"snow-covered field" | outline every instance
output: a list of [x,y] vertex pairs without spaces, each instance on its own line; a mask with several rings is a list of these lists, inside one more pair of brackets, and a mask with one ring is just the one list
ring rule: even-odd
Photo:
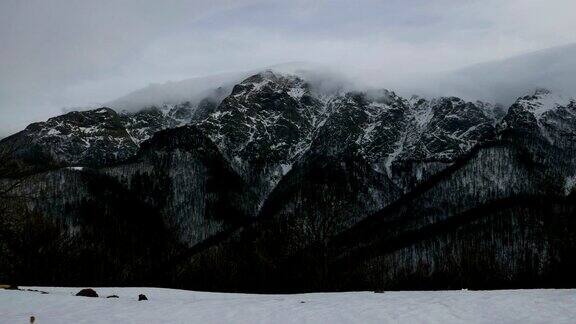
[[[0,290],[0,323],[28,323],[31,315],[35,316],[37,323],[243,323],[466,323],[576,323],[576,290],[527,290],[396,292],[375,293],[370,292],[322,293],[285,295],[267,295],[212,293],[154,288],[95,288],[100,297],[115,294],[121,297],[116,299],[80,297],[73,296],[80,288],[24,287],[49,292],[45,294],[28,291]],[[149,301],[136,301],[140,293],[147,295]]]

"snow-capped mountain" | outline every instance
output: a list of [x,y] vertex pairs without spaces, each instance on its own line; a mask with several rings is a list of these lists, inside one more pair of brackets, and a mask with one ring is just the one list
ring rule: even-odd
[[[557,242],[570,241],[576,225],[567,220],[576,207],[571,200],[576,177],[576,101],[543,88],[520,98],[508,109],[481,101],[470,102],[456,97],[425,98],[417,97],[404,98],[389,90],[351,91],[339,86],[329,87],[300,75],[267,69],[197,101],[148,106],[138,111],[103,108],[67,114],[31,125],[19,133],[0,141],[0,147],[11,149],[8,166],[35,166],[16,191],[30,200],[22,204],[16,200],[6,203],[13,218],[23,221],[14,230],[25,230],[29,215],[43,215],[38,222],[41,234],[59,233],[54,258],[65,252],[64,264],[87,253],[107,263],[89,276],[100,283],[114,283],[112,268],[123,273],[123,279],[146,280],[147,275],[166,283],[196,288],[233,289],[309,289],[317,284],[326,289],[384,287],[410,287],[405,278],[413,278],[418,287],[429,287],[433,276],[443,276],[441,287],[452,287],[461,269],[457,264],[477,264],[500,269],[492,283],[522,283],[522,265],[531,275],[545,281],[566,259],[556,251],[574,251],[575,245],[559,246]],[[469,259],[479,239],[483,255],[498,255],[489,260]],[[531,245],[538,261],[512,253]],[[154,235],[156,244],[139,244]],[[45,274],[58,281],[64,273]],[[541,227],[549,221],[563,226]],[[79,280],[90,277],[79,269]],[[544,236],[545,244],[532,238]],[[448,259],[447,267],[437,265]],[[350,284],[347,277],[359,279]]]
[[30,125],[23,131],[3,140],[4,145],[14,146],[20,156],[29,159],[47,159],[41,162],[52,162],[56,164],[104,164],[126,159],[135,154],[138,148],[124,126],[121,117],[114,110],[107,108],[101,108],[93,110],[78,112],[71,112],[64,115],[51,118],[44,122],[35,123]]
[[130,112],[125,110],[120,113],[122,123],[126,130],[129,134],[134,143],[138,145],[151,137],[157,132],[161,130],[185,125],[189,123],[194,119],[195,113],[195,109],[189,101],[184,103],[173,105],[164,105],[161,107],[148,107],[136,112]]
[[524,130],[541,137],[553,145],[564,147],[571,144],[575,134],[576,118],[576,100],[553,93],[549,90],[545,89],[537,89],[534,94],[519,98],[511,107],[508,114],[504,119],[501,125],[501,131],[512,130]]
[[4,145],[16,146],[20,156],[33,160],[45,156],[56,165],[89,166],[104,166],[126,161],[136,155],[140,145],[161,130],[193,124],[212,140],[233,168],[265,198],[298,161],[316,156],[338,156],[345,153],[359,156],[367,162],[375,172],[383,173],[404,192],[445,168],[480,144],[499,138],[513,131],[528,132],[560,147],[570,145],[575,127],[572,121],[574,101],[541,88],[532,95],[521,97],[506,113],[502,107],[483,102],[467,102],[454,96],[428,99],[415,96],[405,99],[388,90],[350,91],[320,91],[317,86],[298,75],[267,70],[249,77],[232,87],[229,93],[219,87],[219,98],[209,96],[195,104],[188,101],[180,104],[147,107],[135,112],[124,110],[119,113],[108,108],[79,112],[73,112],[31,125],[22,132],[3,140]]
[[119,113],[112,109],[107,107],[83,111],[75,111],[40,122],[29,125],[25,130],[3,140],[3,144],[14,148],[21,157],[31,161],[40,159],[39,163],[52,163],[56,165],[99,166],[121,162],[133,157],[137,152],[140,144],[161,130],[185,125],[195,119],[196,109],[188,102],[175,105],[165,105],[161,107],[148,107],[136,112],[123,111]]

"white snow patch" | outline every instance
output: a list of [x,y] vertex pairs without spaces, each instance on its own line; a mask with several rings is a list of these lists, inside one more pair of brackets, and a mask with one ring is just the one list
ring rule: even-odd
[[392,164],[403,151],[404,149],[404,144],[406,139],[404,135],[395,145],[394,151],[386,158],[385,166],[386,166],[387,175],[391,178],[392,178],[392,174],[391,167]]
[[549,111],[557,109],[559,107],[565,107],[569,105],[573,99],[562,96],[562,95],[545,90],[538,90],[535,95],[538,98],[534,100],[529,100],[521,99],[520,103],[528,108],[534,115],[538,120],[545,113]]
[[424,109],[417,111],[414,115],[417,125],[421,128],[425,127],[424,126],[429,124],[434,115],[432,108],[432,106],[428,104],[424,108]]
[[288,91],[288,95],[296,99],[301,99],[305,93],[305,90],[301,87],[294,87],[296,88],[292,88]]
[[51,136],[60,135],[61,133],[60,131],[54,128],[50,128],[46,134],[47,136]]
[[[94,288],[102,298],[79,297],[73,296],[81,288],[63,288],[29,287],[50,293],[44,294],[37,292],[0,289],[0,323],[28,323],[30,316],[34,316],[37,323],[251,323],[469,323],[574,323],[576,316],[576,289],[472,291],[423,291],[374,293],[369,292],[318,293],[283,295],[265,295],[212,293],[156,288]],[[145,294],[149,301],[137,301],[138,294]],[[104,298],[114,293],[120,298]]]
[[285,175],[292,169],[292,165],[290,164],[281,164],[280,166],[282,170],[282,174]]
[[93,125],[95,126],[83,127],[78,127],[79,130],[86,134],[93,134],[98,132],[101,131],[99,126],[97,125]]
[[572,175],[574,176],[567,177],[565,180],[564,189],[565,195],[569,195],[575,186],[576,184],[576,175]]
[[230,115],[231,113],[231,111],[223,111],[225,112],[220,111],[216,111],[212,113],[211,116],[215,118],[220,118],[222,116],[226,115]]

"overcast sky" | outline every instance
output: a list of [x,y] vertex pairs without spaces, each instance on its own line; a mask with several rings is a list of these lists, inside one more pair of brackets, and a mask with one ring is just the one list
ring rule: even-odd
[[286,62],[299,61],[316,62],[346,70],[363,71],[362,75],[370,82],[382,82],[418,72],[433,73],[554,46],[576,42],[576,0],[439,0],[323,1],[319,0],[265,1],[238,0],[234,1],[132,0],[103,1],[43,0],[0,0],[0,136],[23,128],[26,124],[61,113],[62,108],[98,105],[150,84],[230,71],[245,70]]

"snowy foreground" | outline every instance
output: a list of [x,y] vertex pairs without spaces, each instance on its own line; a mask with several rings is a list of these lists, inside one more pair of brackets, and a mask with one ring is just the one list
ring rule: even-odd
[[[0,323],[29,323],[30,316],[34,315],[37,323],[258,323],[576,323],[576,290],[519,290],[485,291],[387,292],[383,293],[363,292],[300,294],[290,295],[266,295],[211,293],[155,288],[95,288],[101,298],[77,297],[73,295],[81,289],[75,288],[23,287],[47,291],[48,295],[30,291],[0,290]],[[137,296],[142,293],[148,297],[149,301],[137,301]],[[117,299],[103,297],[113,294],[119,295]]]

